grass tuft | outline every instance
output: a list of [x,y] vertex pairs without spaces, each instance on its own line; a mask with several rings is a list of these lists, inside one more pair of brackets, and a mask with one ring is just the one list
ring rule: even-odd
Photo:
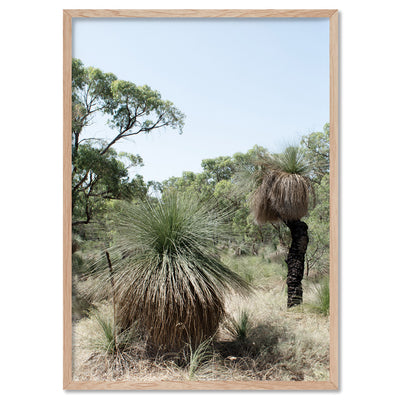
[[252,327],[250,320],[250,315],[248,310],[244,309],[239,312],[238,316],[230,318],[226,327],[228,331],[232,336],[236,340],[243,342],[248,338],[250,331]]
[[191,345],[189,345],[190,353],[190,357],[188,367],[188,377],[191,381],[195,378],[196,374],[202,366],[208,362],[213,356],[213,351],[212,353],[210,346],[213,338],[210,338],[200,343],[194,351]]
[[99,328],[99,335],[95,339],[92,344],[94,349],[102,352],[109,353],[114,353],[116,349],[116,338],[114,335],[114,327],[113,320],[99,314],[97,311],[93,311],[91,314],[94,319],[97,323]]
[[136,324],[129,329],[122,331],[117,325],[114,330],[114,319],[112,313],[104,313],[104,306],[102,312],[98,310],[92,310],[89,314],[89,319],[95,322],[96,330],[96,334],[91,339],[91,348],[92,350],[101,354],[113,354],[120,351],[123,351],[130,347],[138,337],[138,333],[136,329]]
[[326,278],[322,280],[322,281],[316,288],[316,297],[315,310],[324,315],[329,315],[330,303],[330,295],[329,278]]

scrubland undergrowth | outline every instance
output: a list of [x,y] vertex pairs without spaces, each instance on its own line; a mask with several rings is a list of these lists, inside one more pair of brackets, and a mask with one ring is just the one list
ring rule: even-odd
[[113,309],[111,304],[104,300],[95,304],[96,309],[73,324],[73,369],[74,379],[83,381],[109,380],[120,381],[125,380],[141,382],[168,380],[251,380],[309,381],[329,380],[329,313],[326,307],[327,295],[329,300],[329,290],[324,282],[320,284],[304,280],[304,304],[288,310],[286,306],[286,296],[285,273],[283,260],[277,252],[267,255],[234,257],[228,254],[224,255],[224,261],[232,269],[255,286],[255,293],[246,299],[233,295],[226,299],[227,316],[220,326],[216,335],[197,346],[186,345],[180,352],[172,352],[150,346],[139,323],[129,330],[118,334],[115,342],[113,324]]

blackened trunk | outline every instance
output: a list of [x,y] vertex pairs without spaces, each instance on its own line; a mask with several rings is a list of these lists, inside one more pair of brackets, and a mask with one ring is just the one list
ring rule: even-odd
[[292,243],[286,261],[288,268],[287,282],[288,290],[288,299],[287,304],[288,308],[301,304],[303,300],[302,280],[304,273],[304,266],[305,256],[309,239],[307,233],[308,227],[306,223],[299,220],[289,221],[285,222],[291,231]]

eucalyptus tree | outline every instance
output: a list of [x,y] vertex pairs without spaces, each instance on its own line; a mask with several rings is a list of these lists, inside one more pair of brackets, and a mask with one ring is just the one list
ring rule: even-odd
[[320,132],[316,131],[302,137],[300,145],[306,159],[310,164],[310,177],[313,182],[320,183],[323,177],[327,174],[329,174],[330,158],[330,141],[330,126],[328,122]]
[[[120,80],[113,73],[105,73],[97,68],[84,66],[80,60],[73,58],[72,69],[72,195],[73,225],[86,224],[91,221],[99,203],[106,198],[119,199],[128,194],[132,195],[132,189],[140,187],[141,193],[148,189],[139,175],[130,181],[128,171],[129,166],[141,166],[143,161],[138,155],[118,154],[113,147],[118,142],[136,135],[149,133],[164,128],[176,129],[181,133],[183,128],[185,115],[171,102],[162,98],[160,93],[146,85],[140,86],[128,81]],[[107,118],[107,123],[111,133],[111,137],[95,138],[88,138],[85,134],[85,128],[97,121],[95,117],[102,115]]]
[[288,293],[287,306],[291,307],[302,303],[303,293],[302,284],[305,256],[309,239],[307,224],[301,220],[308,212],[310,196],[312,189],[311,182],[308,176],[310,167],[299,147],[291,146],[285,149],[283,153],[274,155],[265,154],[260,163],[263,172],[260,180],[260,184],[254,193],[251,206],[256,221],[260,224],[264,224],[268,222],[284,222],[290,230],[292,241],[286,261],[288,268],[287,281]]
[[[201,201],[206,201],[211,198],[215,201],[215,205],[221,210],[228,209],[231,211],[229,216],[230,230],[232,234],[228,241],[235,246],[240,245],[255,247],[257,242],[264,241],[265,231],[269,229],[254,225],[250,213],[247,198],[254,188],[251,177],[254,173],[255,167],[254,161],[260,154],[264,154],[267,150],[262,147],[256,145],[245,153],[236,153],[232,156],[222,156],[211,159],[206,159],[202,160],[201,165],[203,170],[198,173],[187,171],[183,172],[181,177],[172,177],[162,183],[162,191],[165,193],[172,190],[198,197]],[[235,250],[239,250],[238,246]]]

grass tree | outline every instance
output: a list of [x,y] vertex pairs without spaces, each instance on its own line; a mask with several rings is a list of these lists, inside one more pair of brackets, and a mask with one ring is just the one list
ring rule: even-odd
[[309,165],[306,161],[302,152],[298,147],[288,146],[281,154],[271,155],[264,155],[260,161],[262,174],[259,186],[255,191],[252,200],[252,211],[258,224],[282,221],[287,225],[291,233],[292,241],[286,261],[288,268],[287,280],[288,294],[287,306],[291,307],[302,303],[303,292],[302,287],[302,281],[304,273],[304,263],[308,242],[308,225],[300,219],[308,213],[310,194],[312,190],[311,183],[307,176],[309,172]]
[[[220,322],[225,315],[224,300],[227,293],[233,290],[246,295],[250,289],[249,285],[239,276],[226,267],[219,259],[214,244],[224,217],[208,204],[202,204],[192,197],[170,194],[163,196],[162,200],[147,201],[121,204],[114,218],[115,241],[108,250],[113,267],[113,282],[116,306],[116,322],[120,329],[126,329],[136,322],[145,330],[151,343],[169,349],[178,350],[186,344],[197,346],[216,332]],[[103,284],[109,284],[109,276],[104,269]]]

